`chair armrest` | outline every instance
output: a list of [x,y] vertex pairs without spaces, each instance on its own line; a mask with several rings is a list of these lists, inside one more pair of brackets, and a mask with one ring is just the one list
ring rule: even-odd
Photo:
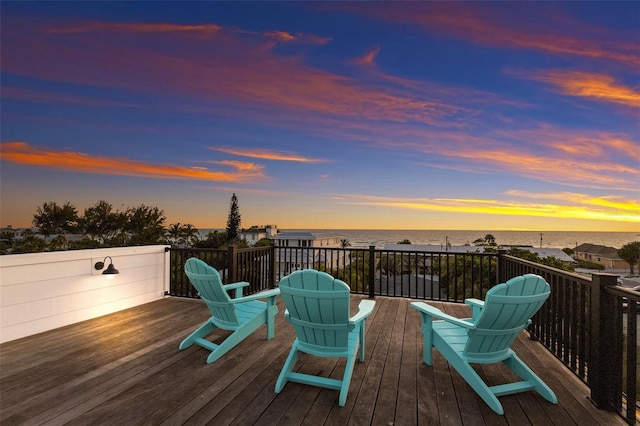
[[423,302],[414,302],[409,304],[423,314],[423,318],[427,317],[431,319],[438,318],[447,322],[466,328],[470,329],[476,327],[473,323],[454,317],[445,313],[438,309]]
[[232,303],[239,303],[246,302],[259,299],[270,299],[271,302],[274,302],[277,296],[280,295],[280,288],[271,289],[250,295],[236,298],[231,300]]
[[485,301],[474,298],[467,298],[469,299],[465,299],[464,303],[472,307],[476,307],[476,306],[481,308],[484,306],[484,302]]
[[242,297],[242,289],[250,285],[250,283],[246,282],[238,282],[234,283],[223,285],[224,290],[228,291],[233,290],[235,290],[234,298],[237,298]]
[[476,321],[483,307],[485,302],[481,300],[474,298],[467,298],[469,299],[465,299],[464,303],[472,308],[472,317],[474,322]]
[[367,300],[365,299],[360,302],[358,306],[358,313],[349,319],[349,324],[355,324],[367,318],[373,311],[375,304],[375,300]]

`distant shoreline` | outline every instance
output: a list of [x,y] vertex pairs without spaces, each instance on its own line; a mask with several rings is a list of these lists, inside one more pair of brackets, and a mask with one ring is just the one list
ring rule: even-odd
[[[588,243],[618,248],[630,242],[640,241],[640,232],[567,231],[494,231],[460,230],[368,230],[346,229],[283,229],[279,232],[296,231],[303,231],[336,234],[349,241],[352,247],[367,247],[371,245],[381,248],[386,244],[391,244],[407,239],[414,244],[424,244],[435,245],[448,243],[452,245],[472,245],[475,240],[490,234],[494,236],[498,245],[526,245],[540,248],[540,240],[542,236],[542,247],[553,248],[572,248],[583,243]],[[210,231],[224,231],[224,229],[210,228],[199,229],[200,234],[204,237]]]

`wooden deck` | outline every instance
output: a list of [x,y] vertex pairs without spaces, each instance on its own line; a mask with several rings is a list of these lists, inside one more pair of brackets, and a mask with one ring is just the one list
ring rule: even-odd
[[[434,353],[434,368],[422,364],[422,336],[419,329],[420,317],[406,299],[378,298],[374,313],[367,322],[366,361],[356,364],[346,406],[337,406],[337,391],[289,383],[279,395],[274,393],[274,385],[294,337],[293,330],[285,321],[281,312],[277,316],[275,340],[265,341],[266,331],[263,327],[214,364],[204,363],[208,352],[197,346],[179,352],[178,344],[193,329],[208,318],[208,311],[201,301],[167,297],[163,300],[106,316],[0,345],[0,423],[4,425],[27,424],[155,424],[320,425],[439,425],[606,425],[625,424],[618,415],[596,410],[588,400],[588,389],[538,343],[528,340],[524,332],[513,348],[554,390],[560,400],[558,405],[550,404],[534,392],[502,397],[505,415],[500,416],[491,411],[438,353]],[[341,377],[344,362],[301,356],[299,363],[303,371]],[[491,385],[511,373],[501,366],[479,367],[479,372]],[[465,316],[469,313],[463,305],[435,304],[455,316]],[[353,296],[354,308],[359,299]]]

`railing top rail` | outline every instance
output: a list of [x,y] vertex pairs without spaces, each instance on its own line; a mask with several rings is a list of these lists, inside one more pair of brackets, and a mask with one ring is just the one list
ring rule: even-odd
[[196,251],[209,252],[215,252],[226,253],[227,251],[226,249],[204,248],[200,248],[192,247],[194,248],[176,247],[170,247],[169,250],[172,251],[179,251],[192,252]]
[[591,275],[587,276],[579,273],[571,272],[534,262],[513,256],[505,254],[503,254],[504,257],[512,261],[519,263],[528,265],[534,268],[543,270],[548,271],[556,275],[560,275],[565,277],[570,278],[583,283],[584,284],[590,284],[592,280]]
[[252,252],[267,251],[271,250],[271,246],[263,246],[261,247],[253,247],[239,248],[238,247],[237,252]]
[[[293,246],[274,246],[278,249],[284,249],[289,250],[293,249],[306,250],[328,250],[351,251],[359,251],[368,252],[369,250],[368,248],[356,247],[332,247],[328,246],[324,247],[315,247]],[[378,248],[377,251],[381,251]]]
[[633,290],[633,289],[620,286],[606,286],[606,292],[616,296],[623,297],[636,301],[640,301],[640,292]]
[[409,250],[386,249],[375,249],[376,252],[392,253],[401,254],[423,254],[446,255],[466,255],[494,257],[499,253],[485,252],[477,252],[473,251],[465,252],[438,251]]

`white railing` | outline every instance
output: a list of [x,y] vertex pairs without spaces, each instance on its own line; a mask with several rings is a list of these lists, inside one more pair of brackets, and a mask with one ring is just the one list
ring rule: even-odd
[[[0,343],[17,339],[129,308],[163,298],[169,287],[169,255],[164,245],[144,246],[7,255],[0,256]],[[109,277],[94,268],[95,263],[103,261],[108,255],[120,273]]]

